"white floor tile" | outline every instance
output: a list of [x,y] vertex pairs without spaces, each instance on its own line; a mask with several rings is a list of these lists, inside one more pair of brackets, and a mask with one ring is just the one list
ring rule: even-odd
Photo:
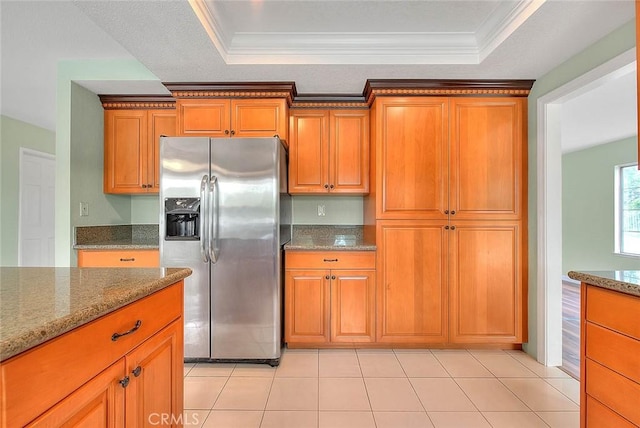
[[186,377],[184,380],[184,409],[204,409],[208,410],[212,408],[219,394],[222,390],[228,378],[218,377]]
[[545,381],[550,384],[561,392],[568,397],[577,404],[581,403],[580,402],[580,383],[576,379],[570,378],[546,378]]
[[445,412],[450,411],[477,411],[477,409],[452,378],[411,378],[410,380],[426,412],[437,411]]
[[280,363],[275,373],[275,377],[303,377],[318,378],[318,352],[313,352],[294,350],[290,350],[282,354]]
[[404,378],[364,378],[371,407],[375,411],[423,411],[424,409],[421,404],[408,379]]
[[372,412],[335,412],[319,411],[319,428],[376,428]]
[[462,377],[494,377],[489,370],[488,370],[468,352],[454,352],[450,351],[446,352],[439,351],[434,353],[435,356],[453,378]]
[[217,410],[212,410],[202,427],[203,428],[259,428],[262,419],[263,411],[239,411]]
[[493,428],[548,428],[547,424],[534,412],[482,412],[483,416],[487,419]]
[[364,382],[362,378],[319,378],[319,411],[371,411],[371,408]]
[[336,378],[341,377],[363,377],[355,350],[321,350],[319,353],[319,377],[332,377]]
[[377,428],[433,428],[433,425],[425,412],[374,412],[374,417]]
[[197,363],[189,372],[188,376],[214,376],[226,377],[230,376],[234,369],[237,364],[213,363]]
[[265,411],[262,422],[261,428],[318,428],[318,411]]
[[402,377],[406,376],[394,352],[362,352],[358,351],[358,358],[361,370],[364,377],[380,378],[381,377]]
[[411,378],[420,377],[449,377],[449,373],[444,368],[432,353],[412,353],[398,352],[396,356],[407,376]]
[[276,377],[273,382],[270,394],[267,403],[266,410],[318,410],[318,378],[280,378]]
[[580,412],[536,412],[551,428],[580,428]]
[[496,377],[537,377],[537,375],[526,367],[516,359],[504,353],[500,354],[493,354],[489,353],[485,354],[475,352],[474,357]]
[[505,385],[532,410],[537,411],[578,411],[579,406],[541,378],[528,379],[503,378],[499,380]]
[[268,377],[273,378],[277,369],[276,367],[272,367],[267,364],[242,364],[238,363],[231,374],[232,377]]
[[530,411],[530,409],[507,388],[501,382],[494,378],[457,378],[455,381],[478,409],[483,412],[486,411]]
[[481,413],[477,412],[427,412],[435,428],[491,428],[491,426],[482,415]]
[[215,403],[214,409],[219,410],[264,410],[273,380],[268,378],[232,377],[227,382]]

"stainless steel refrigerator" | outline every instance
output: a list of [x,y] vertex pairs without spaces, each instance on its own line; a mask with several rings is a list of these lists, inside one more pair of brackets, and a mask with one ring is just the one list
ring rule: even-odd
[[278,365],[281,353],[283,269],[283,245],[290,240],[291,202],[287,190],[287,163],[286,150],[278,138],[243,138],[160,137],[160,250],[162,267],[183,266],[192,268],[193,274],[185,279],[184,318],[185,361],[255,361]]

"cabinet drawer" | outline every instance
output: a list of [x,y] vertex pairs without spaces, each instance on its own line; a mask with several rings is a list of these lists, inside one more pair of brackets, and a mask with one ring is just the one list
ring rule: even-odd
[[603,405],[593,398],[587,395],[586,400],[586,428],[616,427],[619,428],[634,428],[634,425],[607,407]]
[[78,267],[160,267],[159,254],[159,250],[110,250],[100,251],[80,250],[78,253]]
[[326,252],[300,251],[296,252],[288,251],[285,255],[285,265],[286,269],[375,269],[375,251],[340,251]]
[[587,358],[586,361],[586,393],[625,418],[635,424],[640,425],[640,408],[637,404],[637,397],[640,397],[640,385]]
[[640,340],[640,324],[638,321],[638,315],[640,312],[640,298],[628,295],[618,292],[604,289],[594,286],[587,285],[586,290],[586,319],[592,322],[603,326]]
[[[1,370],[4,391],[12,391],[5,395],[3,405],[7,412],[7,426],[22,426],[46,410],[110,365],[174,320],[180,318],[182,311],[182,294],[183,282],[173,285],[68,332],[39,346],[18,355],[2,363]],[[113,333],[123,333],[133,328],[137,320],[141,320],[141,326],[134,332],[112,341]]]
[[625,336],[591,323],[586,322],[586,356],[636,382],[640,383],[640,365],[638,362],[638,355],[640,355],[640,341]]

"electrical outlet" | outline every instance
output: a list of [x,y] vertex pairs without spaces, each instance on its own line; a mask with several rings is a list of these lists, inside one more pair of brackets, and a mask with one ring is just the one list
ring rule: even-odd
[[80,216],[89,216],[89,206],[87,202],[80,202]]
[[320,203],[317,207],[317,212],[318,216],[325,216],[326,214],[325,209],[325,205],[321,204]]

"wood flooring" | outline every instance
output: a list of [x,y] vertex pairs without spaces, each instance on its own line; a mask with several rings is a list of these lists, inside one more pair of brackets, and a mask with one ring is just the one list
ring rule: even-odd
[[563,350],[562,365],[562,369],[573,377],[579,380],[580,367],[580,285],[569,281],[563,280],[562,295],[562,314],[563,318],[562,325],[562,346]]

